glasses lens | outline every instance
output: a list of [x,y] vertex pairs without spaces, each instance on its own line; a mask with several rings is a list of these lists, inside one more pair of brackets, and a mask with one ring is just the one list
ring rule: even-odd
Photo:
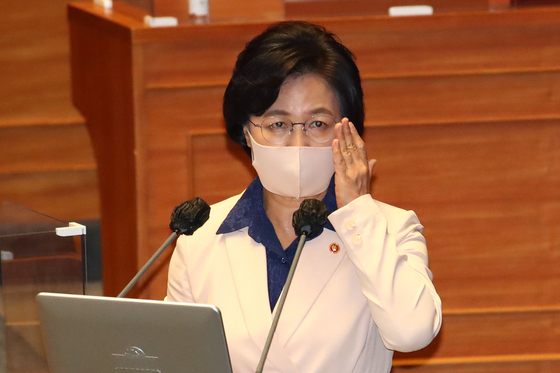
[[335,121],[333,117],[326,115],[316,115],[307,120],[305,124],[305,128],[309,137],[314,141],[320,143],[326,142],[333,139],[334,135]]
[[292,123],[288,120],[284,118],[278,117],[269,117],[264,120],[261,125],[262,134],[265,140],[273,144],[281,144],[286,141],[292,128]]

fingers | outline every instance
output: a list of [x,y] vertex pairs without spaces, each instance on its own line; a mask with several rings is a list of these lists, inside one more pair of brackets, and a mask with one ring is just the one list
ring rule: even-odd
[[352,135],[352,139],[353,139],[352,143],[353,147],[349,145],[349,149],[353,152],[354,158],[366,162],[368,161],[367,154],[367,150],[365,144],[363,140],[358,133],[358,132],[352,122],[349,122],[349,128]]
[[345,117],[341,122],[336,125],[335,130],[336,137],[333,141],[332,146],[335,171],[335,189],[338,207],[344,206],[359,197],[370,192],[370,184],[373,167],[375,166],[377,160],[367,160],[367,153],[364,141],[360,137],[352,123]]
[[362,140],[354,126],[347,118],[343,118],[340,123],[337,124],[335,128],[335,133],[336,137],[339,141],[340,152],[345,162],[349,165],[356,163],[367,163],[367,152],[364,141]]
[[346,163],[342,154],[340,147],[340,143],[338,139],[334,139],[332,144],[333,156],[334,165],[336,174],[337,173],[344,173],[346,170]]
[[332,143],[333,157],[335,169],[336,173],[346,178],[349,178],[360,184],[364,183],[362,179],[369,179],[374,162],[370,164],[367,157],[367,150],[364,142],[351,122],[347,118],[343,118],[335,127],[335,138]]
[[343,118],[341,122],[337,125],[338,129],[336,135],[340,142],[340,149],[346,163],[353,163],[353,157],[352,152],[355,151],[355,146],[349,126],[349,121],[347,118]]

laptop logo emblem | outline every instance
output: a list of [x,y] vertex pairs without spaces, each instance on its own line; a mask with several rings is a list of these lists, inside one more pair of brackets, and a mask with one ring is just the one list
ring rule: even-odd
[[133,346],[126,349],[125,354],[113,354],[115,365],[115,371],[119,371],[136,372],[134,371],[148,372],[161,373],[161,371],[158,367],[158,356],[147,356],[141,348]]

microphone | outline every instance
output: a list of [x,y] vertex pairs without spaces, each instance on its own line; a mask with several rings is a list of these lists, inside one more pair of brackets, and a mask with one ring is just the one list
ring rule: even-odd
[[287,295],[290,286],[295,272],[296,267],[304,245],[307,239],[315,238],[321,234],[328,217],[328,211],[326,206],[323,202],[316,199],[305,199],[301,204],[299,209],[293,215],[292,222],[295,232],[300,238],[293,261],[290,268],[286,282],[278,302],[270,330],[262,352],[260,360],[255,373],[262,373],[264,366],[271,344]]
[[169,237],[120,293],[116,298],[123,298],[125,296],[165,250],[179,235],[191,235],[209,219],[210,207],[203,199],[196,197],[196,198],[186,201],[175,207],[171,215],[171,221],[169,227],[173,232]]
[[328,211],[326,206],[323,202],[316,199],[306,199],[301,203],[300,207],[293,215],[292,222],[296,235],[301,236],[306,235],[307,239],[312,239],[320,235],[328,218]]

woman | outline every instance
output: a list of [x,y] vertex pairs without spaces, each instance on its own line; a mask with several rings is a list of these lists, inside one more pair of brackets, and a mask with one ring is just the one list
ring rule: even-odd
[[330,214],[323,233],[305,245],[265,366],[264,372],[375,372],[390,372],[393,350],[408,352],[426,347],[438,333],[441,323],[441,302],[432,284],[422,227],[415,214],[374,200],[369,193],[371,174],[375,161],[369,161],[362,138],[364,114],[361,81],[352,54],[322,27],[302,22],[283,22],[272,26],[250,42],[239,56],[230,82],[224,96],[223,111],[229,136],[251,154],[258,176],[243,193],[212,206],[210,220],[192,236],[180,238],[170,264],[167,300],[215,304],[222,312],[234,372],[255,372],[272,319],[272,313],[286,279],[297,245],[296,235],[291,224],[293,214],[305,197],[324,200]]

